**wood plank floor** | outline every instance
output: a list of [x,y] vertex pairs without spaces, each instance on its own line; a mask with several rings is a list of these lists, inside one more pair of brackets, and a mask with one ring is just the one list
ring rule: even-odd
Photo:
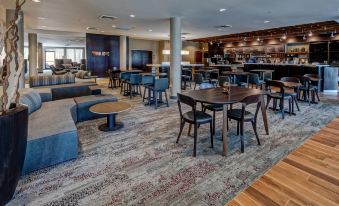
[[267,205],[271,206],[282,205],[290,206],[299,205],[314,205],[335,206],[339,206],[339,118],[337,118],[312,137],[303,145],[290,154],[276,165],[262,177],[228,203],[227,206],[246,206]]

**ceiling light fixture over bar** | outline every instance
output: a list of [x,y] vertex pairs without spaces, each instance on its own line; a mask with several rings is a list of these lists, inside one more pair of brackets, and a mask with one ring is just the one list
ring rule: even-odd
[[241,42],[246,37],[248,41],[255,41],[260,35],[260,39],[280,39],[288,33],[287,37],[294,36],[303,36],[304,34],[309,35],[309,31],[312,31],[312,35],[319,34],[326,34],[330,36],[331,32],[339,29],[339,23],[335,21],[324,21],[326,22],[321,22],[291,26],[275,28],[261,30],[255,31],[247,32],[217,36],[208,37],[204,38],[194,39],[191,41],[200,42],[209,42],[219,40],[225,43],[234,42]]

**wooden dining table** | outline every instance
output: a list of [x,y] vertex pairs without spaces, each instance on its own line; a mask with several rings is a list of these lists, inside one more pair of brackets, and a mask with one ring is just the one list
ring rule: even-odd
[[261,102],[261,109],[266,133],[268,136],[269,132],[268,121],[264,99],[264,95],[263,91],[258,89],[246,88],[231,86],[230,92],[229,94],[225,94],[222,87],[203,90],[193,90],[188,93],[188,97],[189,96],[198,102],[210,104],[219,104],[223,105],[223,125],[222,129],[223,149],[223,156],[227,156],[228,139],[227,138],[227,119],[228,105],[241,102],[245,98],[249,96],[260,94],[262,95]]

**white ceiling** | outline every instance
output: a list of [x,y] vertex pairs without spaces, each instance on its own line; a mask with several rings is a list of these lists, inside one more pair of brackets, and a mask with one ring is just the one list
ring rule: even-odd
[[[173,16],[180,16],[183,20],[183,32],[188,33],[187,39],[191,39],[249,31],[277,27],[307,23],[330,20],[339,20],[339,0],[279,0],[171,0],[41,0],[41,3],[34,3],[30,0],[26,0],[27,2],[23,8],[25,15],[25,27],[30,31],[37,31],[41,37],[45,41],[52,37],[54,32],[45,32],[42,30],[49,30],[56,31],[55,42],[61,35],[60,40],[64,40],[69,41],[68,36],[75,37],[84,37],[85,32],[122,35],[127,35],[133,38],[141,38],[158,40],[163,39],[168,39],[169,33],[169,18]],[[7,8],[12,8],[15,0],[0,0],[0,4]],[[115,21],[108,20],[100,20],[98,17],[103,14],[119,17]],[[122,31],[112,28],[112,25],[133,27],[133,29],[128,31]],[[218,31],[215,26],[228,24],[233,26],[222,31]],[[98,31],[87,31],[85,27],[97,27]],[[222,8],[226,8],[226,12],[218,12]],[[131,18],[129,14],[134,14],[136,18]],[[264,23],[267,19],[271,23]],[[149,32],[150,28],[154,31]],[[44,20],[38,17],[44,17]]]

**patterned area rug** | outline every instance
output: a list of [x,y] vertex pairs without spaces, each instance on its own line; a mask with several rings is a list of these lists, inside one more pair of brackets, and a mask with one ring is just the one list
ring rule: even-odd
[[222,114],[217,114],[217,132],[214,138],[214,149],[210,148],[209,125],[199,127],[197,158],[192,158],[193,146],[193,138],[187,135],[187,126],[178,144],[175,143],[179,128],[179,115],[176,101],[170,101],[170,107],[162,107],[156,110],[152,107],[144,106],[140,97],[135,97],[131,100],[121,96],[118,90],[105,90],[106,93],[112,93],[118,96],[120,101],[129,101],[133,106],[132,110],[119,116],[119,120],[125,122],[125,128],[115,132],[105,133],[98,130],[98,126],[107,120],[103,119],[85,122],[78,124],[80,147],[80,154],[78,159],[35,172],[21,179],[14,198],[8,205],[159,205],[223,205],[244,189],[277,162],[300,145],[309,137],[338,115],[339,109],[337,100],[331,102],[324,100],[319,104],[309,106],[305,103],[301,103],[301,112],[297,112],[297,116],[286,115],[285,119],[281,120],[281,115],[268,111],[270,127],[270,135],[265,135],[261,115],[259,115],[259,134],[262,144],[258,147],[250,124],[245,124],[245,154],[240,153],[240,139],[236,134],[236,126],[234,121],[230,122],[228,158],[221,156],[222,150],[221,132]]

